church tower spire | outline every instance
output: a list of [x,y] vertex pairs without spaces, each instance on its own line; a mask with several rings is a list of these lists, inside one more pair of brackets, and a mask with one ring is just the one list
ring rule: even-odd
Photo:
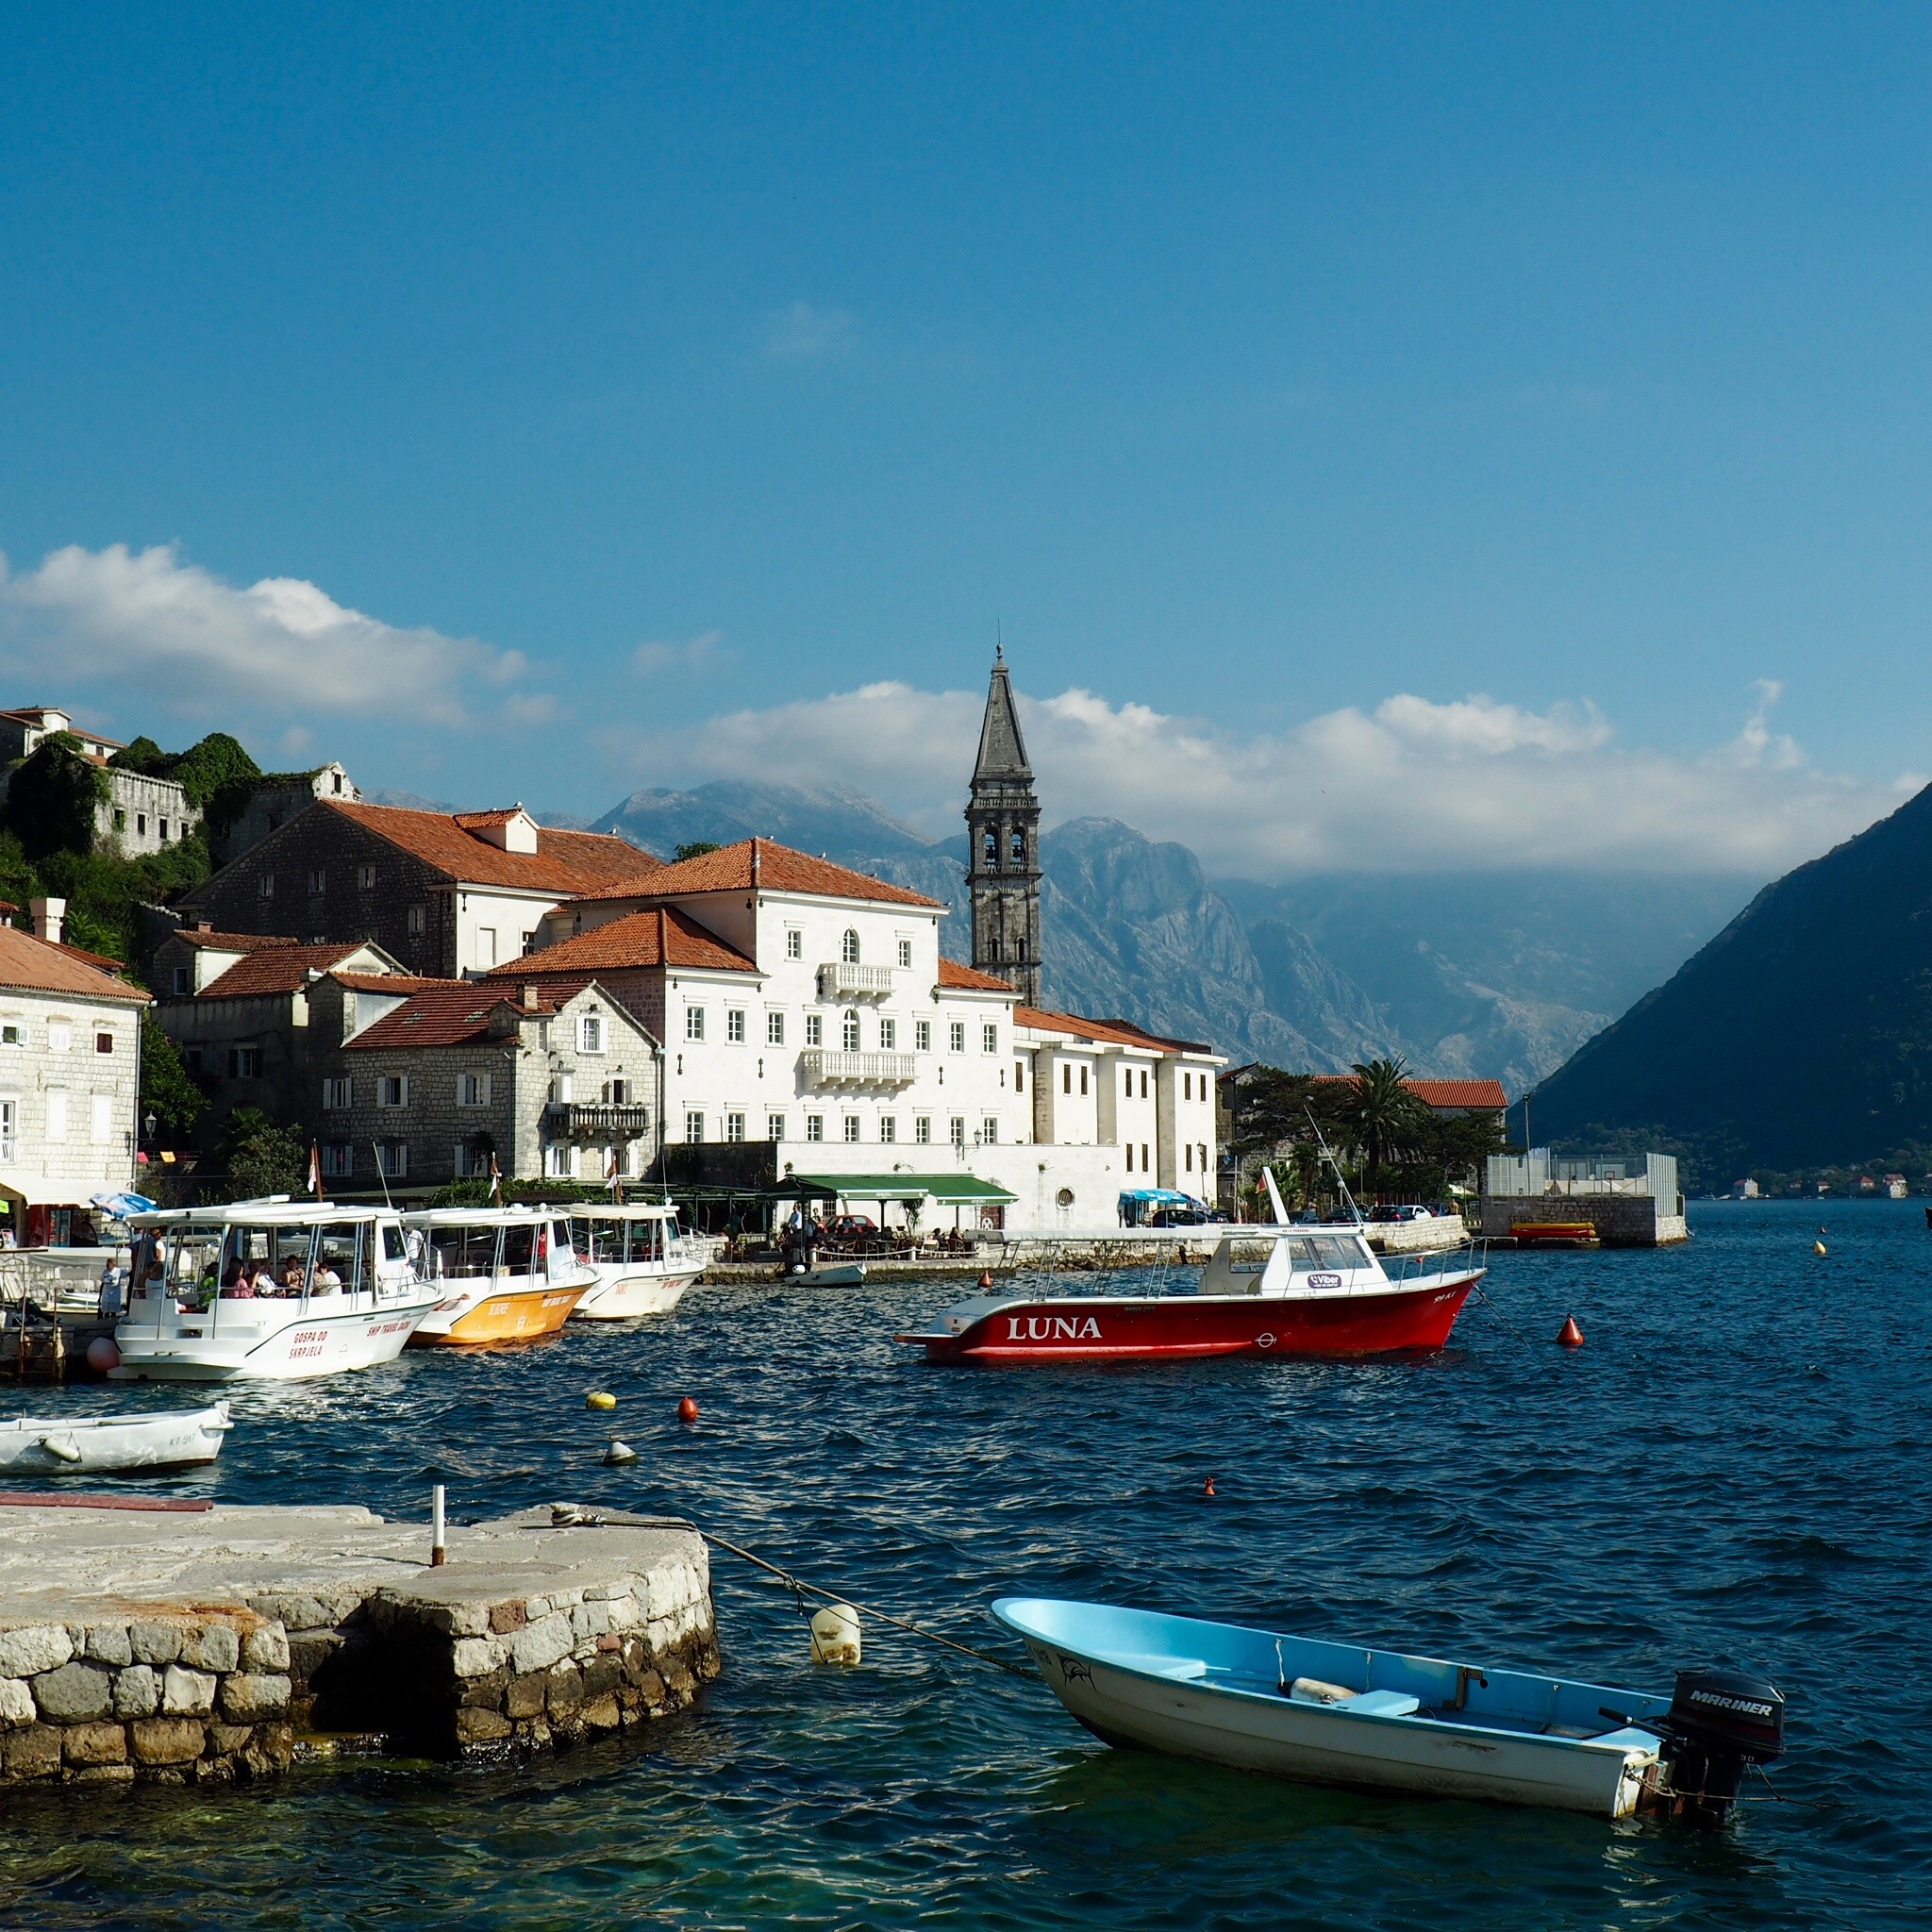
[[968,887],[971,904],[973,966],[1013,983],[1025,1004],[1039,1006],[1041,999],[1039,837],[1040,809],[1002,648],[997,648],[969,802],[964,811],[969,830]]

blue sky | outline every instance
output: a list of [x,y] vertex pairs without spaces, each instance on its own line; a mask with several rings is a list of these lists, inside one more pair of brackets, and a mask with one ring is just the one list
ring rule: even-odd
[[271,761],[342,754],[365,783],[595,812],[631,788],[733,774],[859,783],[946,831],[996,623],[1057,764],[1042,773],[1050,813],[1108,808],[1244,870],[1532,861],[1774,870],[1864,823],[1925,770],[1932,335],[1926,15],[1870,8],[10,8],[0,28],[0,661],[13,701],[65,696],[104,727],[179,741],[225,721]]

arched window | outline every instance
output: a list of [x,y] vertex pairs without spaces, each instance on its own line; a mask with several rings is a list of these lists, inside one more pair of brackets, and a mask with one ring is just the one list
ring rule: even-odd
[[1025,836],[1024,829],[1016,829],[1012,832],[1010,856],[1014,864],[1024,865],[1026,858]]
[[857,1011],[849,1011],[842,1017],[842,1049],[847,1052],[858,1052],[860,1043],[859,1019]]
[[854,964],[858,963],[860,956],[859,939],[856,929],[847,929],[843,936],[841,949],[841,958],[844,963]]
[[996,829],[989,827],[984,836],[984,854],[987,864],[996,866],[998,862],[998,835]]

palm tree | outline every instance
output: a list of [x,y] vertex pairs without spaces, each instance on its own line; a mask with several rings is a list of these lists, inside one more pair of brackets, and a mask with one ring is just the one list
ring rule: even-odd
[[1405,1084],[1406,1065],[1399,1057],[1354,1064],[1355,1091],[1346,1109],[1349,1127],[1365,1159],[1366,1178],[1373,1179],[1391,1158],[1412,1151],[1427,1124],[1426,1109]]

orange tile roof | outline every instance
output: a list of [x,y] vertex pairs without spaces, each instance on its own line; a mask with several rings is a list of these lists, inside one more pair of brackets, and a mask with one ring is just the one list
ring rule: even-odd
[[309,972],[325,973],[367,944],[367,941],[273,947],[242,958],[217,976],[195,996],[197,1000],[270,995],[294,991],[306,984]]
[[11,925],[0,925],[0,988],[76,994],[96,1000],[115,1000],[145,1004],[153,998],[150,993],[84,961],[85,955],[44,941]]
[[764,890],[942,908],[941,902],[762,838],[755,838],[662,867],[644,878],[583,891],[578,896],[594,899],[682,896],[711,891]]
[[555,1008],[524,1008],[506,990],[468,981],[440,981],[419,986],[401,1006],[386,1014],[343,1044],[344,1050],[391,1051],[406,1048],[447,1047],[488,1039],[491,1014],[508,1005],[532,1017],[546,1017]]
[[173,940],[193,947],[242,953],[251,953],[266,948],[296,945],[299,941],[291,936],[251,935],[223,932],[183,926],[168,937]]
[[467,830],[506,824],[518,816],[529,816],[522,806],[479,811],[458,812],[451,815],[458,825]]
[[[539,828],[537,854],[509,853],[467,831],[457,816],[405,808],[379,806],[328,798],[316,801],[318,808],[341,814],[424,861],[454,882],[555,893],[560,896],[579,895],[662,869],[662,862],[615,835]],[[492,815],[468,814],[474,823]]]
[[755,961],[713,934],[680,908],[660,907],[635,912],[491,969],[487,977],[502,980],[528,979],[543,974],[607,971],[636,967],[677,967],[748,972],[758,971]]
[[48,941],[63,953],[97,970],[118,976],[125,971],[125,962],[62,941]]
[[1038,1030],[1066,1032],[1096,1041],[1143,1048],[1210,1054],[1216,1051],[1208,1044],[1156,1036],[1127,1022],[1116,1019],[1098,1021],[1075,1015],[1022,1005],[1014,1008],[1014,1024]]
[[466,983],[431,976],[420,976],[397,974],[363,973],[344,969],[335,969],[326,975],[350,990],[402,994],[427,988]]
[[1015,989],[1009,983],[960,962],[941,957],[939,962],[939,986],[943,989],[1012,992]]
[[[1504,1088],[1495,1079],[1458,1079],[1404,1078],[1402,1086],[1431,1108],[1505,1109],[1507,1105]],[[1352,1074],[1318,1074],[1311,1077],[1322,1082],[1344,1081],[1354,1083],[1358,1077]]]

